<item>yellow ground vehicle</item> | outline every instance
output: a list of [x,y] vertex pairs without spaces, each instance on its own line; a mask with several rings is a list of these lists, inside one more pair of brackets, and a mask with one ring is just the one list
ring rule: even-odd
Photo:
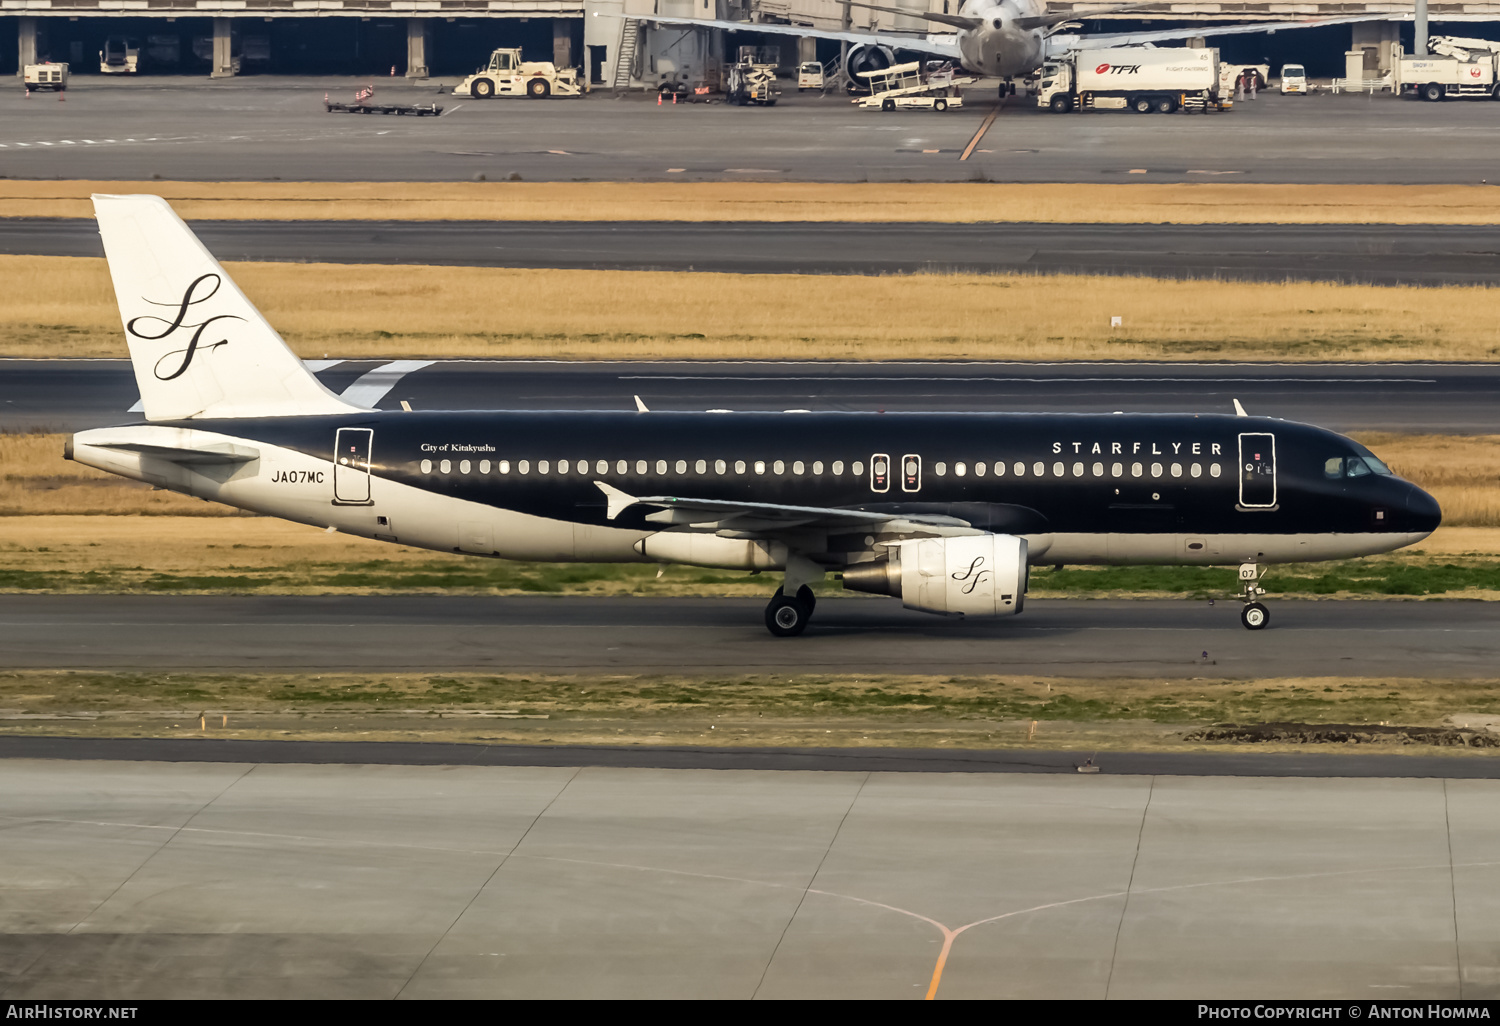
[[468,95],[474,98],[491,98],[497,96],[525,96],[529,98],[568,97],[580,96],[587,89],[575,68],[559,69],[551,62],[527,62],[522,60],[521,49],[501,48],[493,51],[488,65],[479,69],[454,88],[454,95]]
[[69,63],[62,63],[46,62],[26,65],[23,70],[24,87],[27,93],[37,90],[44,89],[61,92],[66,90],[69,71]]

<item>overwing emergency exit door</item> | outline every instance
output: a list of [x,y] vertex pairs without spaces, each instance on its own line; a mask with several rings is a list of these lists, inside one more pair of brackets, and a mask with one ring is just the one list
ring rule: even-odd
[[1275,507],[1277,500],[1277,489],[1274,435],[1269,433],[1244,433],[1239,435],[1239,505],[1249,509]]
[[371,505],[370,471],[373,429],[363,428],[340,428],[336,433],[334,460],[334,503],[342,505]]

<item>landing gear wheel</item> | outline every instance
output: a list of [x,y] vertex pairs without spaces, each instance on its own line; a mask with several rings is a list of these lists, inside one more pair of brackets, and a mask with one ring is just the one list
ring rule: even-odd
[[800,634],[805,630],[811,614],[811,607],[800,600],[801,594],[796,598],[787,598],[779,588],[766,607],[765,618],[767,628],[775,637],[792,637]]
[[795,597],[796,601],[803,605],[809,618],[811,617],[815,610],[816,604],[816,598],[809,586],[803,585],[798,590]]
[[1133,102],[1132,106],[1135,111],[1142,114],[1148,114],[1152,112],[1154,108],[1152,100],[1148,97],[1138,97]]
[[1242,625],[1249,630],[1260,630],[1265,628],[1269,621],[1269,613],[1266,607],[1258,602],[1252,602],[1243,607],[1241,613]]

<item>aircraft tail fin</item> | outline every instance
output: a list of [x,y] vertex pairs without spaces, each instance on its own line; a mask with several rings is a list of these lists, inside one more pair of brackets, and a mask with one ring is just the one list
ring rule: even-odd
[[149,421],[345,413],[361,409],[337,397],[314,377],[163,198],[149,195],[93,195],[93,203],[146,417]]

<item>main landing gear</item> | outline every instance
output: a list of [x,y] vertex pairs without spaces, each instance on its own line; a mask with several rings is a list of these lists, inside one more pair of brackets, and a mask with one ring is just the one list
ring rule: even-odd
[[816,600],[809,584],[825,577],[825,570],[804,557],[794,554],[788,557],[784,586],[777,589],[765,610],[765,621],[768,630],[776,637],[790,637],[802,634],[815,610]]
[[1264,629],[1269,621],[1268,608],[1257,599],[1267,593],[1258,583],[1261,576],[1259,566],[1254,563],[1245,563],[1240,566],[1239,575],[1243,597],[1246,603],[1241,612],[1241,620],[1244,627],[1250,630]]
[[766,608],[765,619],[768,630],[777,637],[788,637],[797,635],[803,632],[815,609],[816,600],[810,587],[803,585],[797,591],[794,597],[786,597],[783,588],[778,588]]

